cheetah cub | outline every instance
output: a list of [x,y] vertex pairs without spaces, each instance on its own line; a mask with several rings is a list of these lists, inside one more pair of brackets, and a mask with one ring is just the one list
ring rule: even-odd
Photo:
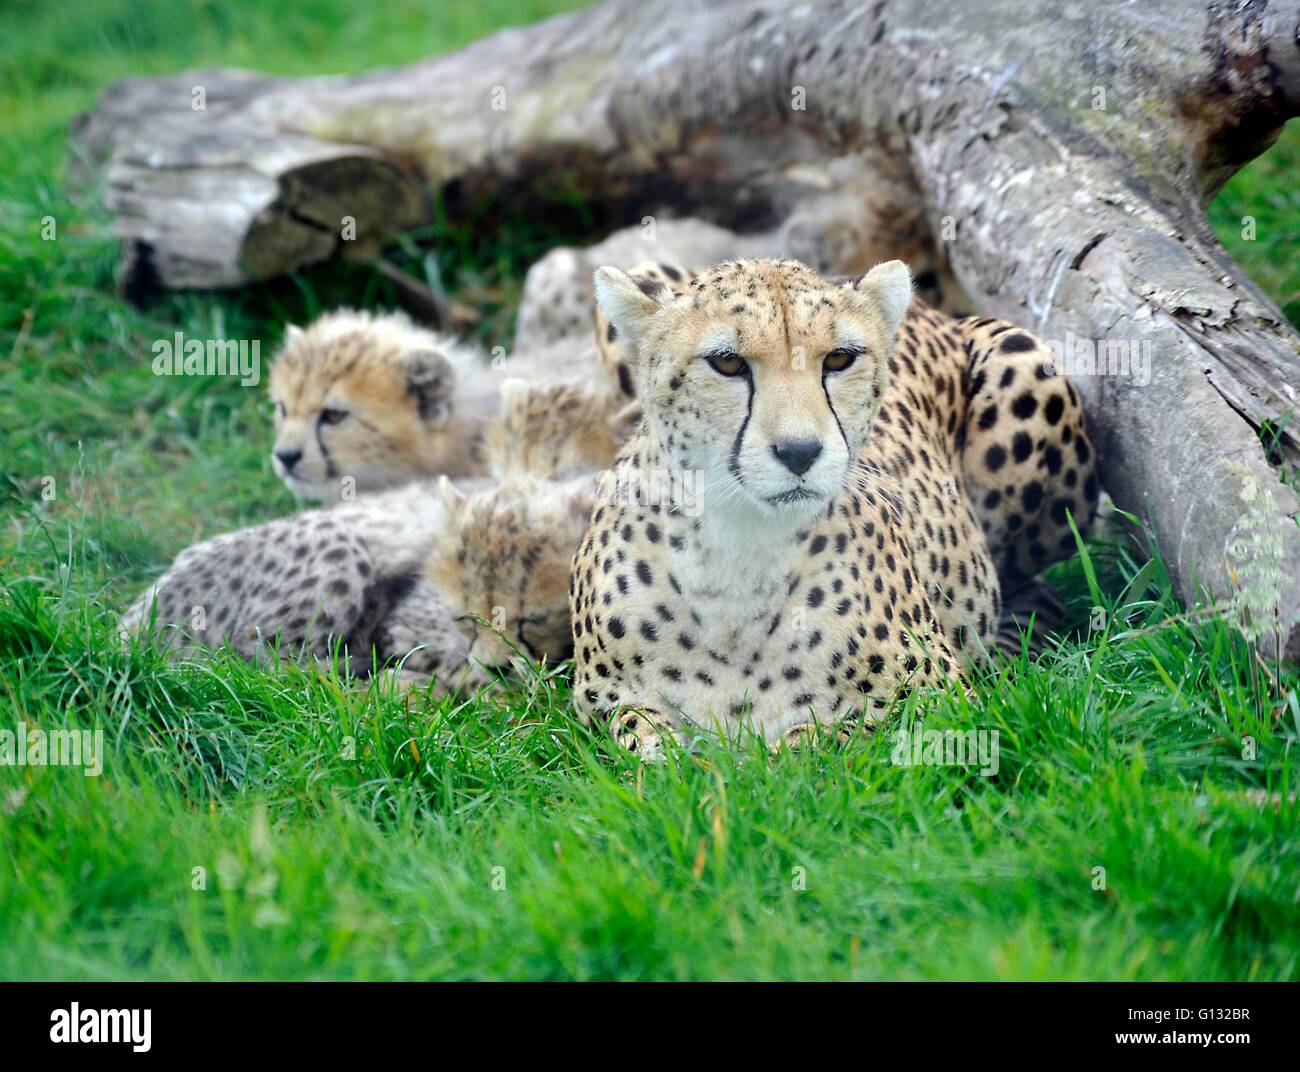
[[512,666],[515,651],[533,660],[568,658],[572,643],[567,604],[568,569],[591,509],[594,476],[566,482],[519,476],[495,486],[483,480],[418,484],[221,535],[188,547],[120,619],[121,633],[148,635],[175,656],[193,657],[223,644],[247,658],[332,659],[337,651],[355,677],[389,672],[403,689],[434,683],[439,693],[495,685],[495,672]]
[[529,381],[572,379],[590,375],[592,358],[570,346],[556,346],[506,358],[498,367],[476,348],[418,327],[402,314],[374,314],[343,309],[324,315],[305,329],[291,326],[269,372],[269,390],[275,409],[275,440],[271,455],[273,470],[298,497],[318,501],[338,500],[348,481],[353,492],[367,494],[438,475],[458,477],[484,475],[483,436],[500,403],[500,384],[506,376]]
[[625,400],[587,385],[514,382],[503,384],[501,411],[489,422],[485,443],[485,462],[502,480],[426,481],[219,536],[188,548],[121,620],[126,634],[156,629],[164,646],[184,655],[223,643],[249,658],[270,651],[325,659],[341,649],[355,674],[391,670],[403,688],[434,682],[440,691],[474,689],[495,682],[494,672],[511,665],[515,651],[531,660],[568,658],[572,645],[567,599],[568,570],[591,510],[595,471],[612,463],[633,417]]
[[248,659],[272,654],[330,659],[336,651],[346,656],[351,672],[361,675],[398,660],[411,672],[452,676],[465,665],[466,647],[442,596],[421,577],[422,560],[447,518],[435,489],[419,495],[400,489],[325,509],[317,509],[206,539],[182,551],[168,570],[126,610],[118,626],[123,635],[153,635],[160,647],[182,657],[225,644]]
[[[582,717],[607,721],[618,742],[646,756],[659,753],[664,736],[755,728],[771,743],[797,740],[818,727],[872,725],[904,690],[955,682],[995,638],[1002,596],[994,554],[1044,565],[1066,553],[1057,522],[1072,513],[1086,527],[1096,503],[1096,487],[1087,460],[1063,438],[1082,435],[1082,416],[1072,387],[1041,373],[1051,351],[1009,324],[987,348],[977,385],[968,385],[973,337],[960,322],[912,302],[908,270],[897,260],[877,266],[856,282],[833,284],[795,260],[728,261],[680,287],[645,285],[612,268],[596,272],[596,297],[633,375],[645,417],[638,433],[597,488],[596,507],[573,565],[570,598],[575,650],[575,703]],[[986,426],[969,402],[992,389],[996,420]],[[966,448],[975,432],[982,436],[978,460]]]
[[425,565],[425,579],[449,607],[466,640],[472,684],[487,680],[487,671],[511,665],[514,653],[533,661],[567,659],[573,652],[567,593],[570,564],[589,520],[597,472],[609,466],[639,419],[639,407],[602,388],[573,384],[531,384],[513,380],[503,385],[501,411],[489,426],[485,447],[489,468],[502,483],[468,496],[444,479],[440,484],[447,517]]
[[472,684],[485,680],[483,672],[511,665],[516,654],[531,661],[562,661],[572,655],[572,636],[567,597],[569,568],[592,510],[595,474],[561,482],[533,476],[516,477],[477,494],[465,496],[444,479],[442,485],[448,520],[425,564],[424,578],[445,603],[464,637]]

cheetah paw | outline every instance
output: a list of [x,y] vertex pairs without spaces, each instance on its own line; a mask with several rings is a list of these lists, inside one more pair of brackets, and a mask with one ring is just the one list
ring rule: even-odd
[[784,732],[770,747],[773,752],[778,754],[784,747],[796,752],[804,748],[833,743],[841,746],[847,744],[852,738],[852,727],[844,724],[830,727],[813,722],[805,722],[797,725]]

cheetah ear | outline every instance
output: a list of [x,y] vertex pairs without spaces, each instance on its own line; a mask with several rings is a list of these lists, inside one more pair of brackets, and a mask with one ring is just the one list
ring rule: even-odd
[[454,369],[445,355],[435,350],[417,350],[405,354],[402,359],[407,385],[407,394],[414,397],[420,418],[427,423],[434,425],[444,423],[450,419],[453,407],[452,400],[456,378]]
[[875,266],[855,284],[855,289],[869,299],[873,308],[881,315],[888,336],[892,339],[898,332],[911,300],[911,278],[907,267],[902,261],[892,260]]
[[305,334],[302,328],[294,324],[286,324],[285,328],[284,343],[286,347],[298,344],[303,338]]
[[634,346],[641,338],[655,313],[671,298],[671,290],[660,281],[635,278],[613,267],[600,267],[594,274],[594,290],[597,303],[616,331],[618,339]]
[[457,518],[464,510],[468,502],[468,496],[454,485],[448,477],[444,475],[439,478],[437,487],[441,499],[450,517]]

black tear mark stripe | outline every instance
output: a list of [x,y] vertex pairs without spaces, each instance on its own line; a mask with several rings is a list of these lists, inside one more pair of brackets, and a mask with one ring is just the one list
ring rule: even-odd
[[747,387],[747,399],[746,412],[732,445],[727,468],[742,487],[744,486],[739,469],[738,458],[743,442],[743,438],[751,417],[755,390],[754,376],[751,374],[744,377]]
[[827,379],[827,372],[823,364],[822,378],[821,376],[823,392],[830,410],[840,432],[843,441],[852,461],[852,450],[849,443],[841,422],[836,411],[830,395]]
[[322,434],[323,422],[317,420],[315,428],[315,437],[318,447],[325,462],[326,468],[326,476],[331,479],[335,478],[338,474],[334,463],[323,441]]
[[524,624],[531,624],[525,617],[521,616],[518,621],[517,630],[516,628],[517,637],[521,645],[528,653],[532,659],[540,661],[541,657],[535,648],[527,639],[524,633]]

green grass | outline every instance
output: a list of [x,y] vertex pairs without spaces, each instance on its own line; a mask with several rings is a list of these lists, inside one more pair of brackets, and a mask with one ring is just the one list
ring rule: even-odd
[[[113,640],[114,615],[189,541],[295,508],[266,465],[268,419],[261,391],[214,380],[153,378],[148,345],[174,331],[278,341],[282,326],[338,301],[381,305],[391,297],[369,269],[330,267],[243,293],[171,295],[140,313],[114,295],[115,246],[92,198],[71,195],[64,180],[65,123],[115,77],[217,62],[301,74],[401,63],[565,5],[313,2],[309,12],[243,0],[179,4],[97,0],[68,13],[45,4],[9,3],[0,22],[0,402],[0,727],[102,728],[108,750],[101,778],[66,768],[0,767],[0,978],[1294,978],[1300,975],[1297,804],[1260,804],[1258,794],[1294,794],[1300,715],[1290,671],[1275,688],[1239,637],[1213,616],[1183,619],[1163,574],[1106,545],[1058,572],[1080,622],[1102,604],[1106,624],[1040,659],[1009,662],[978,684],[975,698],[925,697],[926,727],[977,726],[1000,732],[1000,770],[990,778],[956,767],[898,767],[889,736],[769,760],[759,748],[709,748],[642,770],[571,719],[563,674],[525,684],[507,703],[404,703],[312,670],[271,671],[232,660],[181,667]],[[1300,286],[1300,211],[1294,186],[1300,139],[1293,133],[1227,187],[1210,211],[1231,252],[1295,319]],[[484,333],[505,332],[521,268],[555,236],[515,226],[487,246],[434,230],[438,272],[486,314]],[[1240,239],[1243,215],[1256,217],[1256,241]],[[43,217],[57,220],[57,241],[41,240]]]

